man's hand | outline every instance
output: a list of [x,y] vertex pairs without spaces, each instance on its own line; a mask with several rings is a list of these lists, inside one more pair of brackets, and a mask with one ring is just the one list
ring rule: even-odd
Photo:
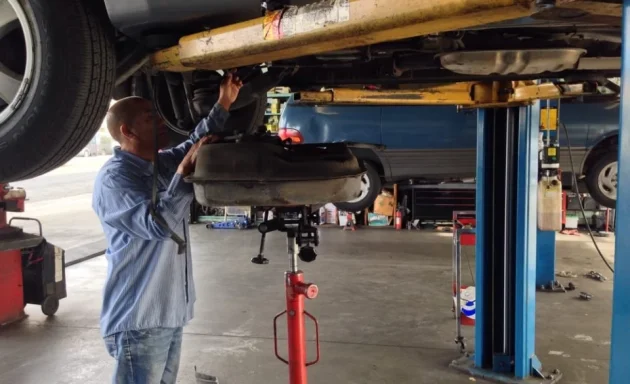
[[243,84],[241,80],[231,72],[225,76],[220,86],[220,92],[218,102],[220,104],[228,111],[236,99]]
[[212,142],[216,141],[214,136],[208,136],[204,137],[192,146],[178,167],[176,173],[187,176],[193,172],[195,167],[197,156],[198,149],[203,145],[208,142]]

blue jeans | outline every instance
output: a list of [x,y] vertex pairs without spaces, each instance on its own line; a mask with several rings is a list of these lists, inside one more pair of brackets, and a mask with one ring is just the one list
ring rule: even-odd
[[158,328],[136,331],[125,331],[104,338],[108,352],[116,361],[115,370],[112,383],[117,384],[175,384],[179,365],[182,340],[182,327],[178,328]]

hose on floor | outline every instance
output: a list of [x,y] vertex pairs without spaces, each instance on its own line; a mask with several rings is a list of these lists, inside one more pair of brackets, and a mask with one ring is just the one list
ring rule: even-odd
[[598,245],[588,222],[583,204],[581,199],[579,196],[580,193],[577,180],[574,164],[572,153],[572,148],[570,142],[568,130],[564,123],[560,122],[560,124],[563,128],[567,142],[567,146],[569,151],[569,157],[571,166],[572,176],[572,183],[575,189],[578,194],[578,200],[581,211],[585,220],[586,227],[597,252],[602,260],[611,272],[614,274],[614,269],[610,264],[605,258]]

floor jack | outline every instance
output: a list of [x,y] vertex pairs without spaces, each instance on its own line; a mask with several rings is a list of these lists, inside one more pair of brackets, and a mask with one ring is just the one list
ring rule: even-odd
[[[309,283],[305,283],[303,272],[298,269],[297,262],[298,258],[305,262],[313,262],[317,256],[313,247],[319,244],[318,230],[311,224],[318,221],[316,214],[312,214],[308,207],[294,207],[290,208],[276,208],[276,218],[270,220],[266,220],[257,227],[262,234],[260,254],[251,261],[257,264],[267,264],[268,260],[263,257],[264,243],[266,233],[278,230],[287,234],[287,240],[290,268],[285,274],[286,302],[286,309],[277,315],[274,319],[274,349],[277,358],[289,366],[289,384],[307,384],[307,367],[318,362],[320,357],[319,340],[319,331],[317,319],[304,309],[304,298],[313,299],[317,297],[318,289],[316,285]],[[287,315],[288,346],[288,359],[281,357],[278,349],[277,320],[284,315]],[[307,347],[305,329],[305,321],[307,317],[313,321],[315,326],[316,358],[312,361],[307,361]]]

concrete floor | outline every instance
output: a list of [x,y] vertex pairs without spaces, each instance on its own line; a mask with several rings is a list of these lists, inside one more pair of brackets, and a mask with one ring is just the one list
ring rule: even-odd
[[[449,361],[459,356],[453,340],[455,326],[450,309],[451,241],[448,234],[384,229],[363,229],[356,232],[345,232],[335,228],[322,229],[322,241],[317,262],[302,265],[308,279],[320,286],[320,297],[307,303],[307,309],[319,318],[322,343],[320,363],[310,368],[310,382],[317,384],[414,383],[471,383],[469,378],[448,368]],[[268,266],[252,265],[248,259],[257,253],[259,238],[256,231],[208,231],[202,226],[194,226],[193,233],[194,271],[198,295],[195,318],[186,329],[179,383],[194,383],[194,369],[219,376],[221,384],[283,383],[287,381],[287,368],[273,357],[271,318],[284,307],[282,275],[287,266],[284,236],[276,233],[268,237],[266,254],[272,260]],[[106,352],[98,331],[100,296],[107,261],[102,257],[67,268],[69,298],[62,301],[56,317],[46,319],[36,306],[26,306],[30,317],[23,321],[0,329],[0,383],[108,383],[113,363]],[[565,373],[565,384],[607,383],[612,284],[595,282],[580,277],[573,280],[580,290],[587,290],[596,297],[588,303],[575,299],[576,294],[538,294],[537,354],[546,368],[558,368]],[[603,270],[586,237],[571,238],[558,236],[559,269],[582,273],[592,269]],[[604,239],[603,247],[609,254],[612,248],[611,239]],[[464,283],[470,283],[470,276],[464,263]],[[471,247],[464,252],[473,261],[474,251]],[[471,338],[474,330],[468,327],[465,334]]]

